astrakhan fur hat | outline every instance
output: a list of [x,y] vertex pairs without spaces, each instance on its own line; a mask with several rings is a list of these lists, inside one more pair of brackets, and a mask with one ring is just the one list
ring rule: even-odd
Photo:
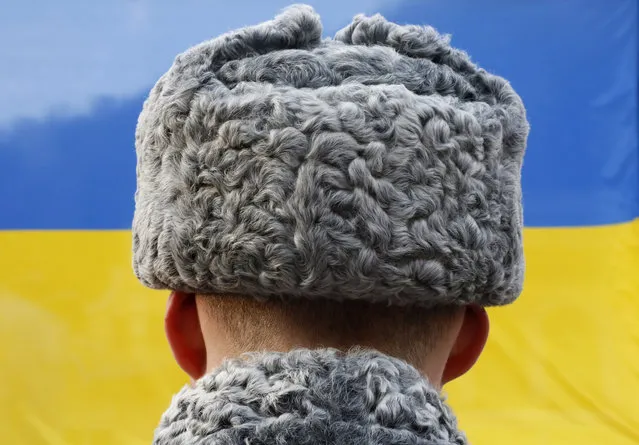
[[379,16],[358,16],[333,38],[323,39],[320,19],[310,6],[293,6],[269,22],[231,32],[194,47],[177,57],[171,69],[159,79],[145,103],[136,131],[137,169],[136,209],[133,225],[134,270],[145,286],[201,293],[238,294],[263,298],[353,299],[402,305],[479,304],[487,306],[509,303],[519,295],[523,282],[522,219],[520,172],[529,128],[523,103],[507,81],[479,68],[430,26],[399,26]]

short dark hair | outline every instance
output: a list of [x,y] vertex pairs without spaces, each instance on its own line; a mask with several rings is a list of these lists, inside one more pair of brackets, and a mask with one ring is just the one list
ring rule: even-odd
[[[327,346],[349,348],[357,346],[373,348],[408,361],[418,360],[434,348],[458,310],[459,306],[446,306],[430,308],[392,306],[359,301],[303,300],[273,300],[259,301],[252,298],[224,295],[201,295],[207,302],[210,313],[222,326],[235,348],[242,351],[253,351],[271,349],[272,340],[283,332],[301,332],[316,339],[318,347]],[[335,346],[336,337],[343,343]]]

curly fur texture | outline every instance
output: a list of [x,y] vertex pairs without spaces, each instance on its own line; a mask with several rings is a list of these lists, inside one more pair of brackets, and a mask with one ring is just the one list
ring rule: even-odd
[[321,39],[322,27],[318,15],[308,6],[293,6],[270,22],[238,30],[199,45],[178,56],[170,70],[154,86],[140,116],[136,136],[138,186],[133,230],[134,270],[146,286],[194,292],[246,294],[255,297],[357,299],[403,305],[467,304],[498,305],[512,302],[520,293],[523,279],[522,218],[520,175],[528,128],[524,106],[507,81],[480,69],[431,27],[396,25],[379,16],[358,16],[332,39]]
[[374,352],[361,352],[342,355],[332,350],[299,350],[287,353],[262,353],[226,362],[220,369],[198,381],[194,387],[187,387],[174,397],[171,406],[164,415],[155,435],[154,445],[216,444],[220,445],[271,444],[301,445],[332,444],[350,445],[383,444],[427,445],[466,444],[465,435],[458,431],[455,418],[438,393],[417,371],[405,362]]

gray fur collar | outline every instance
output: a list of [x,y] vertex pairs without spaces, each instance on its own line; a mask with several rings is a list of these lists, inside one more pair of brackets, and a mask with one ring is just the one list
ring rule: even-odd
[[372,351],[365,351],[342,354],[333,350],[299,350],[288,353],[259,353],[228,361],[215,371],[199,380],[194,387],[186,387],[176,395],[156,431],[154,445],[214,444],[218,445],[315,444],[341,444],[345,445],[384,444],[427,445],[466,444],[465,435],[457,429],[456,419],[439,394],[418,371],[403,361]]

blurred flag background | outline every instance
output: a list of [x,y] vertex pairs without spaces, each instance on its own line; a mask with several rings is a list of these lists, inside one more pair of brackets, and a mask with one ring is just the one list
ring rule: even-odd
[[[0,15],[0,383],[0,444],[146,444],[171,396],[186,380],[173,361],[164,340],[162,320],[166,293],[146,290],[133,278],[130,233],[135,185],[134,129],[145,95],[176,54],[194,44],[234,28],[269,19],[291,2],[280,0],[153,2],[146,0],[117,0],[90,2],[77,0],[3,2]],[[449,399],[473,445],[592,444],[624,445],[639,443],[639,91],[639,0],[309,0],[322,16],[327,37],[349,22],[354,14],[379,12],[395,22],[433,25],[488,70],[508,78],[525,100],[532,128],[523,172],[527,271],[524,296],[513,306],[491,310],[494,332],[476,370],[448,387]]]

